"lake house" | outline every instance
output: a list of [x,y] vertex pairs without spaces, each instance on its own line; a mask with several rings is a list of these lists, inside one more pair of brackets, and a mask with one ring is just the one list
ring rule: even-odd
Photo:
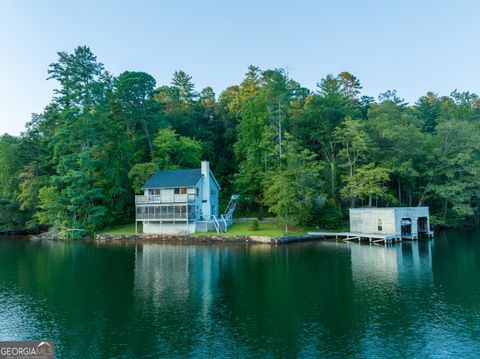
[[406,238],[416,239],[423,234],[430,236],[434,233],[430,230],[429,213],[429,207],[390,207],[388,208],[352,208],[349,210],[350,218],[350,230],[352,233],[365,234],[375,234]]
[[143,233],[148,234],[187,234],[197,232],[218,231],[216,232],[226,231],[229,225],[233,222],[232,218],[238,196],[233,196],[225,213],[219,216],[219,199],[220,187],[209,167],[209,161],[202,161],[200,168],[188,169],[166,170],[155,173],[142,187],[144,194],[135,197],[136,213],[136,229],[139,222],[143,223]]

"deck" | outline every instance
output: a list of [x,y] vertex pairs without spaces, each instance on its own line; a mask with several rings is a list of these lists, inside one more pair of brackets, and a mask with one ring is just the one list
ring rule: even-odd
[[373,233],[372,234],[366,233],[344,232],[307,232],[308,235],[316,236],[331,237],[342,240],[347,241],[369,242],[372,243],[389,243],[398,242],[402,241],[402,236],[398,235],[393,235]]
[[[322,236],[325,238],[329,237],[346,241],[371,242],[369,243],[390,243],[399,242],[403,240],[417,240],[419,235],[412,235],[408,236],[371,233],[345,232],[316,232],[309,232],[306,234],[313,236]],[[429,238],[433,238],[434,232],[430,230],[428,233],[420,234],[420,236],[425,235]]]

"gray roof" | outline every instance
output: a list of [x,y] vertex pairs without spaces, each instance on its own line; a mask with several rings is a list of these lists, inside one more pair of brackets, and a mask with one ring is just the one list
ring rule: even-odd
[[193,187],[199,182],[202,177],[201,168],[195,169],[188,169],[168,170],[160,171],[156,173],[151,177],[147,181],[142,187],[142,189],[149,188],[160,188],[165,187],[169,188],[174,187]]
[[430,208],[428,206],[402,207],[395,207],[391,206],[393,207],[365,207],[351,208],[348,210],[401,210],[399,209],[406,210],[410,210]]

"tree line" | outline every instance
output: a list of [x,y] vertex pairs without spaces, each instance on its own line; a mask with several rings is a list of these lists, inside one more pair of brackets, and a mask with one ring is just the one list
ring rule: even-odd
[[224,201],[233,193],[241,194],[243,209],[264,216],[272,214],[283,224],[318,226],[322,228],[337,228],[345,222],[349,207],[370,206],[430,206],[433,223],[444,226],[478,225],[480,221],[478,174],[480,167],[480,98],[474,93],[453,91],[448,97],[429,92],[410,106],[394,90],[380,94],[377,99],[363,95],[359,79],[347,72],[325,76],[312,91],[292,79],[284,69],[263,70],[251,65],[240,84],[230,86],[217,96],[209,86],[198,92],[189,75],[182,71],[175,72],[170,84],[159,86],[151,75],[143,72],[126,71],[116,77],[109,73],[88,47],[80,46],[71,53],[59,52],[57,61],[49,66],[47,78],[58,82],[52,99],[41,114],[33,114],[21,136],[4,135],[0,137],[0,231],[36,231],[54,228],[67,238],[89,235],[107,226],[132,222],[134,217],[134,195],[149,176],[160,169],[199,167],[200,159],[208,159],[221,186]]

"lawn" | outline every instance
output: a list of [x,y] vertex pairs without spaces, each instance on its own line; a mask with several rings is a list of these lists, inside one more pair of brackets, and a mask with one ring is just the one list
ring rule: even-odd
[[[99,234],[110,235],[135,235],[135,224],[133,223],[131,224],[127,224],[110,228],[105,229]],[[138,225],[138,233],[142,233],[142,225],[140,222]]]
[[[269,222],[259,222],[259,227],[256,231],[251,230],[251,222],[244,222],[240,223],[235,223],[230,226],[227,233],[206,232],[200,233],[196,233],[194,234],[203,236],[210,235],[237,236],[267,236],[276,237],[284,235],[284,226]],[[99,234],[112,235],[135,235],[135,224],[127,224],[119,226],[105,229]],[[289,235],[301,235],[306,234],[307,230],[303,228],[291,227],[289,230]],[[139,222],[138,228],[138,232],[142,233],[142,226]]]
[[[243,222],[239,223],[235,223],[230,226],[227,233],[217,233],[213,232],[203,233],[195,233],[198,235],[213,235],[236,236],[263,236],[278,237],[284,235],[284,226],[280,225],[270,222],[259,222],[259,226],[258,230],[251,230],[251,222]],[[289,227],[289,235],[301,235],[306,234],[307,230],[303,228],[293,227]]]

